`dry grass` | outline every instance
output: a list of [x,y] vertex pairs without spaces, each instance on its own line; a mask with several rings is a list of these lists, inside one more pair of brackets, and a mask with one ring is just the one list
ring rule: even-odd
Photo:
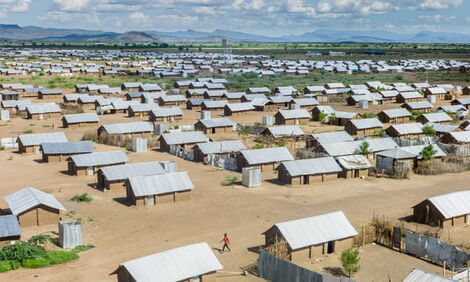
[[62,114],[71,114],[84,113],[84,112],[83,108],[79,105],[67,104],[62,103],[61,102],[60,107],[62,110]]
[[432,159],[421,163],[415,170],[415,174],[426,175],[438,175],[448,173],[457,173],[465,171],[470,170],[470,159],[466,157],[457,156],[453,155],[448,155],[441,160],[437,159]]
[[[98,143],[114,146],[126,148],[128,150],[132,150],[132,137],[126,136],[114,135],[104,134],[98,135],[96,131],[90,130],[83,135],[82,140],[89,140]],[[155,148],[159,144],[157,136],[152,136],[147,138],[147,148]]]
[[285,260],[289,260],[290,256],[288,247],[287,243],[284,239],[276,237],[275,242],[265,247],[263,251],[277,257]]

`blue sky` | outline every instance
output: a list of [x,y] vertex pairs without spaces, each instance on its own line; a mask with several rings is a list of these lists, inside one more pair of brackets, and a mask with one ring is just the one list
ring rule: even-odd
[[470,0],[263,0],[0,0],[0,22],[6,24],[33,25],[46,27],[98,29],[108,31],[150,30],[169,31],[192,29],[206,31],[217,29],[226,29],[275,36],[308,32],[318,29],[368,30],[377,29],[405,33],[414,33],[423,30],[466,33],[470,33]]

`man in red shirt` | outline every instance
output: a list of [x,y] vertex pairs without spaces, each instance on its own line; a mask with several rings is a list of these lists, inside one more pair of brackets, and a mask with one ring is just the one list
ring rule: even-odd
[[219,242],[223,242],[223,246],[221,252],[223,253],[226,247],[229,250],[227,251],[231,251],[230,246],[229,248],[230,241],[227,235],[227,233],[225,233],[223,239]]

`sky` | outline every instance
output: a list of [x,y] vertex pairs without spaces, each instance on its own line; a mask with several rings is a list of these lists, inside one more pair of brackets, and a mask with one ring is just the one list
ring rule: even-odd
[[223,29],[272,36],[277,36],[310,32],[319,29],[358,30],[386,30],[401,33],[415,33],[423,30],[447,32],[470,33],[470,0],[0,0],[0,23],[61,28],[78,28],[120,32],[135,30],[140,31],[156,30],[161,31],[174,31],[191,29],[202,31],[212,31],[216,29]]

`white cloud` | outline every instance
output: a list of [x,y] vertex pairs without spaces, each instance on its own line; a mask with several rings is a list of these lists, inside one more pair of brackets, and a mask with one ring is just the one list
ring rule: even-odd
[[55,5],[56,9],[60,11],[77,12],[84,11],[87,7],[87,6],[90,2],[90,0],[52,0],[52,1]]
[[463,2],[463,0],[424,0],[423,2],[419,4],[418,8],[420,9],[427,10],[440,10],[459,7]]
[[150,17],[141,12],[132,12],[128,17],[131,22],[135,24],[149,24],[150,22]]

